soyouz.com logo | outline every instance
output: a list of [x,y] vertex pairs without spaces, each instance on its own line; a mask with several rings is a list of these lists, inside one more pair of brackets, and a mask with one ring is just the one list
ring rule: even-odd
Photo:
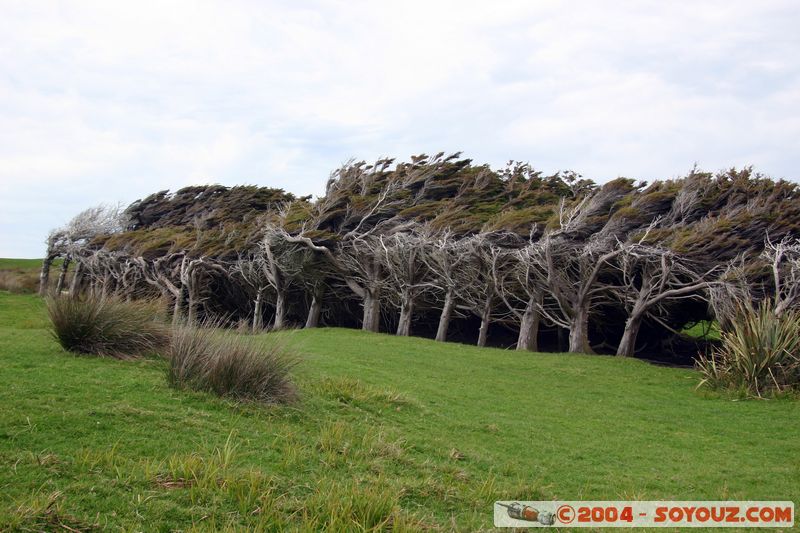
[[495,527],[706,527],[794,527],[794,503],[790,501],[497,501],[494,506],[494,523]]

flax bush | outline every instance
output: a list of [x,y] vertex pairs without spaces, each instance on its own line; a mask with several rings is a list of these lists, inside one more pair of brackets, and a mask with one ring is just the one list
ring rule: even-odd
[[748,306],[741,307],[729,330],[721,333],[722,345],[709,356],[704,356],[699,359],[697,366],[702,375],[701,384],[714,388],[731,388],[745,391],[750,395],[760,397],[766,394],[800,388],[800,313],[791,310],[778,317],[773,311],[771,302],[766,300],[756,308]]

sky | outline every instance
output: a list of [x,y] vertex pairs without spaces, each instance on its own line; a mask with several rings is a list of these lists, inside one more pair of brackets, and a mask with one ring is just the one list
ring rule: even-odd
[[156,191],[203,183],[246,184],[279,187],[300,195],[322,193],[329,172],[351,158],[373,160],[386,155],[406,160],[412,154],[460,151],[478,163],[500,168],[509,160],[527,161],[542,171],[574,170],[601,183],[619,176],[648,180],[678,177],[697,165],[709,172],[747,164],[772,177],[800,181],[800,5],[795,0],[659,1],[357,1],[224,1],[48,2],[3,0],[0,6],[0,257],[42,257],[47,233],[87,207],[103,203],[129,203]]

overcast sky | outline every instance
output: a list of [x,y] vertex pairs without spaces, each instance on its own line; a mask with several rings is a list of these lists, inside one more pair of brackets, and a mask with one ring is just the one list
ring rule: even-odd
[[198,183],[253,184],[280,187],[298,194],[320,194],[330,171],[351,157],[370,160],[384,155],[404,158],[421,152],[462,151],[477,162],[501,166],[509,159],[524,160],[547,172],[570,168],[600,182],[620,176],[652,180],[683,175],[696,163],[708,171],[750,164],[775,178],[799,179],[800,171],[800,3],[790,0],[541,2],[537,1],[424,1],[146,2],[4,2],[0,6],[0,257],[41,257],[47,232],[86,207],[105,202],[130,202],[155,191]]

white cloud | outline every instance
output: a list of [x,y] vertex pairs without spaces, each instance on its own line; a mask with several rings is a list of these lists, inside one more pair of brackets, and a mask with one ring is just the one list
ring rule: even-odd
[[679,175],[696,162],[711,170],[748,163],[777,177],[797,178],[800,159],[800,11],[792,1],[612,2],[468,2],[438,1],[372,2],[329,0],[306,2],[184,2],[5,3],[0,25],[0,256],[37,256],[46,231],[88,205],[119,200],[128,202],[154,191],[200,182],[253,183],[283,187],[298,194],[319,193],[330,170],[352,156],[369,159],[385,155],[403,157],[424,151],[461,150],[478,161],[498,165],[511,158],[526,159],[546,171],[570,168],[601,181],[620,175],[649,179]]

